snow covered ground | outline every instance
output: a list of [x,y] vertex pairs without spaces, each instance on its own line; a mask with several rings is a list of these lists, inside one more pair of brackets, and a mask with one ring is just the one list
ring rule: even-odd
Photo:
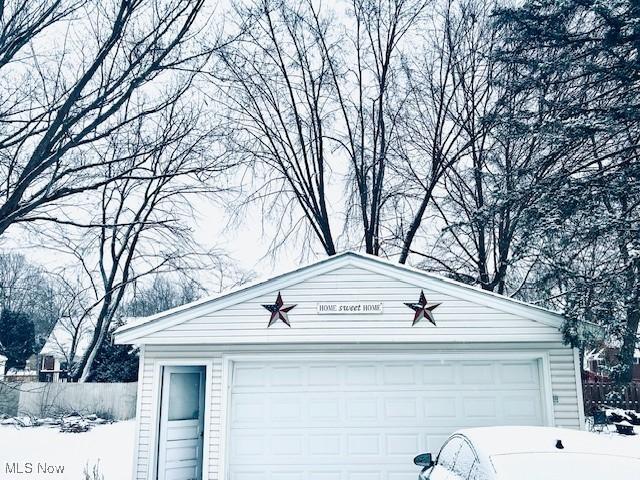
[[[104,480],[127,480],[131,478],[133,455],[134,420],[104,425],[95,425],[91,431],[82,433],[62,433],[55,427],[18,428],[8,425],[0,425],[0,479],[39,480],[45,478],[49,480],[84,480],[83,472],[87,463],[90,470],[98,461],[100,471],[104,476]],[[8,476],[7,465],[12,465],[15,461],[24,473],[28,463],[32,464],[33,472]],[[37,466],[46,464],[50,467],[60,466],[64,467],[64,473],[38,473]],[[49,468],[48,472],[56,471]]]
[[[99,462],[100,471],[104,476],[104,480],[127,480],[131,479],[133,452],[134,420],[105,425],[96,425],[91,431],[83,433],[60,433],[57,427],[18,428],[7,425],[0,425],[0,479],[40,480],[44,478],[48,480],[84,480],[83,474],[86,464],[90,467]],[[30,474],[7,475],[6,466],[17,462],[23,472],[27,463],[33,464],[34,471]],[[64,473],[37,474],[36,470],[38,463],[50,466],[64,466]],[[635,426],[636,436],[625,437],[627,441],[635,443],[640,451],[640,428]],[[601,434],[616,436],[615,427],[611,426],[611,431]]]

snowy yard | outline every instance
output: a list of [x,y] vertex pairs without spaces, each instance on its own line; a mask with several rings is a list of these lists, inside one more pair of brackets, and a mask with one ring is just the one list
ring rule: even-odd
[[[61,433],[54,427],[17,428],[12,426],[0,426],[0,479],[11,478],[7,476],[6,465],[17,461],[22,470],[27,462],[32,463],[34,469],[31,475],[23,473],[14,477],[26,480],[38,480],[42,478],[53,480],[84,480],[83,472],[87,463],[90,467],[99,462],[101,472],[104,476],[104,480],[127,480],[131,478],[133,451],[134,421],[130,420],[107,425],[97,425],[91,431],[83,433]],[[49,467],[64,466],[64,473],[50,473],[45,476],[35,474],[37,465],[46,463]],[[630,442],[635,442],[640,450],[640,434],[630,437],[624,437]],[[619,436],[612,432],[606,432],[602,435]],[[640,428],[636,427],[635,432],[639,433]]]
[[[104,476],[104,480],[126,480],[131,479],[133,452],[134,421],[130,420],[107,425],[97,425],[91,431],[83,433],[60,433],[57,427],[18,428],[7,425],[0,426],[0,479],[38,480],[45,478],[52,480],[84,480],[83,472],[87,463],[90,470],[93,465],[99,462],[100,471]],[[25,473],[13,476],[8,476],[7,466],[17,461],[21,471],[25,471],[26,462],[33,464],[33,470],[30,475]],[[37,466],[46,464],[50,467],[60,466],[64,467],[64,473],[37,474]]]

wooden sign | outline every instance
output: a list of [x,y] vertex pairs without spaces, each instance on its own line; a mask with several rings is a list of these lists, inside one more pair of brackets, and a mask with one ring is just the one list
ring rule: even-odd
[[323,314],[379,314],[383,313],[383,302],[338,302],[334,303],[317,303],[317,313],[322,315]]

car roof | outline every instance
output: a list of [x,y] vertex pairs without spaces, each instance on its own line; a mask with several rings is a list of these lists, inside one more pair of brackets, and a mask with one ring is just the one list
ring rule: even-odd
[[[538,453],[558,453],[563,452],[593,454],[607,454],[640,458],[640,451],[637,441],[615,435],[593,433],[562,428],[542,427],[481,427],[460,430],[456,433],[465,437],[471,442],[478,455],[488,457],[496,455],[537,452]],[[563,449],[558,449],[556,445],[559,439],[562,443]]]

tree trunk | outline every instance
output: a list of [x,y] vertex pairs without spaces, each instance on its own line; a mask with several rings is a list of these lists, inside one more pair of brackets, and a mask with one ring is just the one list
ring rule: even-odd
[[638,339],[638,328],[640,321],[640,306],[634,304],[627,307],[627,323],[622,340],[623,342],[618,357],[621,369],[619,377],[617,379],[617,383],[622,384],[627,384],[631,382],[633,378],[634,355]]

